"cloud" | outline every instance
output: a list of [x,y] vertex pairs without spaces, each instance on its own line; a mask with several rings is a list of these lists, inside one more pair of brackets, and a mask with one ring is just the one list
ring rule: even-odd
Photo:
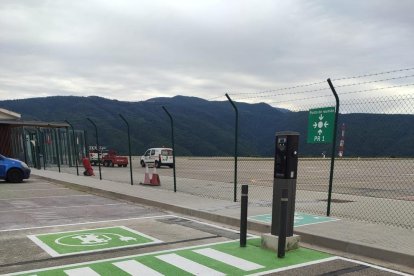
[[[135,101],[161,96],[189,95],[208,99],[225,93],[254,92],[324,80],[329,77],[336,78],[395,69],[413,67],[414,57],[412,53],[414,22],[412,1],[307,1],[303,0],[287,1],[235,1],[187,1],[133,0],[113,1],[86,0],[82,1],[44,0],[35,1],[3,0],[0,4],[0,100],[51,95],[96,95],[120,100]],[[270,98],[259,100],[275,101]]]

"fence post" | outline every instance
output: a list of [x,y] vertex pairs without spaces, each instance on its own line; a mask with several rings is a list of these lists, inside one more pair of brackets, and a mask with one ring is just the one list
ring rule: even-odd
[[339,98],[333,85],[330,79],[328,77],[327,81],[334,96],[336,101],[336,109],[334,122],[333,139],[332,145],[331,160],[330,174],[329,183],[328,199],[327,206],[327,216],[330,216],[331,208],[332,191],[333,183],[334,166],[335,158],[337,131],[337,126],[339,110],[340,102],[339,103]]
[[130,128],[129,124],[125,118],[120,114],[119,115],[124,122],[125,122],[127,126],[128,144],[129,159],[130,167],[130,175],[131,185],[133,185],[133,180],[132,163],[131,150],[130,133]]
[[[78,159],[78,149],[76,145],[76,142],[74,129],[72,124],[67,120],[64,121],[71,127],[73,139],[73,143],[75,155],[74,154],[76,169],[78,177],[79,176]],[[69,132],[68,134],[68,139],[69,137]],[[69,140],[70,142],[70,139]]]
[[[72,161],[72,149],[70,144],[70,140],[69,129],[68,127],[65,127],[66,131],[67,139],[66,138],[67,148],[68,152],[67,153],[69,165],[69,167],[72,167],[73,162]],[[73,150],[74,152],[74,149]]]
[[[83,130],[83,141],[85,149],[85,157],[89,157],[88,155],[89,153],[89,147],[88,140],[87,136],[88,134],[87,130]],[[83,156],[84,158],[83,154],[84,155],[82,151],[82,158]]]
[[238,164],[237,166],[238,154],[238,111],[237,107],[228,94],[226,93],[225,95],[233,107],[235,111],[236,118],[235,119],[235,142],[234,161],[234,202],[238,201],[237,200],[237,172]]
[[96,144],[98,155],[97,153],[98,158],[98,162],[99,172],[100,180],[102,180],[101,165],[99,149],[99,145],[98,130],[96,124],[89,118],[87,118],[88,121],[92,123],[95,129],[96,139]]
[[60,161],[59,148],[59,144],[57,132],[56,128],[53,129],[55,140],[56,157],[59,173],[61,172]]
[[26,164],[28,164],[27,157],[27,148],[26,135],[26,131],[24,127],[22,128],[23,132],[22,135],[24,156],[24,160]]
[[36,129],[36,136],[35,147],[36,163],[36,167],[39,171],[41,169],[40,156],[40,130],[38,126]]
[[174,187],[174,192],[176,192],[176,170],[175,153],[175,149],[174,136],[174,132],[173,119],[171,115],[168,111],[165,106],[162,106],[163,109],[169,117],[170,119],[171,127],[171,131],[173,155],[173,169]]

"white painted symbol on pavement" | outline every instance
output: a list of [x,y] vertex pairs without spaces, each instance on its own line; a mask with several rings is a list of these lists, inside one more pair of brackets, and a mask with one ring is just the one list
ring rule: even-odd
[[65,246],[94,246],[107,245],[114,237],[120,241],[128,243],[130,241],[136,241],[136,238],[122,235],[115,233],[86,233],[82,234],[73,234],[61,237],[56,239],[54,243]]
[[111,238],[105,235],[100,235],[103,238],[99,238],[99,235],[94,234],[87,234],[83,235],[73,236],[72,239],[78,239],[80,240],[82,245],[106,244],[107,242],[111,240]]

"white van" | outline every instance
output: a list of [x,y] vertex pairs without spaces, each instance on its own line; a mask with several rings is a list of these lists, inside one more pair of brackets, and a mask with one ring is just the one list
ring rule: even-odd
[[170,148],[150,148],[145,152],[143,156],[141,156],[141,160],[140,162],[142,167],[146,167],[146,164],[152,164],[156,167],[159,168],[162,166],[169,166],[171,169],[174,165],[173,158],[173,150]]

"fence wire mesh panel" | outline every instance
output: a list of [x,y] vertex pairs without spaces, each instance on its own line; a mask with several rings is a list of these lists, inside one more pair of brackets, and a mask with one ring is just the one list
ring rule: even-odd
[[[414,75],[405,75],[398,71],[332,80],[341,101],[339,112],[336,146],[334,151],[335,161],[331,215],[339,217],[385,224],[412,229],[414,225],[414,206],[413,202],[414,182],[414,144],[413,138],[414,106],[414,97],[410,80]],[[309,127],[308,116],[310,108],[336,107],[334,97],[326,82],[315,83],[253,93],[230,94],[237,101],[248,101],[253,103],[261,101],[286,110],[289,115],[280,114],[274,118],[277,130],[291,130],[301,132],[297,186],[296,211],[326,215],[332,148],[332,144],[309,144],[307,140]],[[250,183],[250,199],[257,204],[271,205],[271,191],[265,188],[272,185],[273,160],[266,163],[265,159],[258,158],[249,162],[240,162],[239,171],[248,171],[253,167],[259,177],[250,172],[250,177],[244,178],[242,173],[239,177],[239,182]],[[279,122],[285,120],[286,124]]]
[[[249,200],[252,204],[271,207],[274,176],[274,165],[275,133],[281,131],[295,131],[300,133],[299,142],[299,156],[297,177],[296,210],[321,215],[326,215],[327,198],[329,181],[331,148],[331,144],[307,144],[307,138],[308,114],[310,109],[331,107],[335,105],[335,100],[326,81],[304,85],[300,85],[255,93],[235,93],[233,97],[236,101],[261,102],[267,103],[278,108],[269,114],[257,114],[259,121],[271,123],[255,126],[258,128],[267,129],[267,137],[255,137],[254,133],[259,133],[259,129],[241,129],[241,135],[251,135],[251,139],[256,142],[250,155],[255,157],[240,157],[239,166],[239,182],[249,184]],[[252,114],[241,112],[241,121],[248,120]],[[320,96],[313,96],[314,100],[310,104],[306,94],[315,93]],[[266,116],[274,117],[269,120]]]
[[[344,132],[344,157],[337,160],[335,172],[335,184],[333,190],[335,195],[332,214],[336,216],[358,219],[404,227],[409,229],[414,227],[414,141],[407,139],[413,135],[414,131],[412,127],[414,120],[414,95],[401,95],[395,96],[381,97],[344,101],[341,108],[341,114],[339,122]],[[377,120],[382,121],[383,128],[379,129],[375,127]],[[364,120],[362,126],[359,121],[362,116]],[[353,114],[362,113],[357,118]],[[370,155],[366,152],[370,148]]]
[[[333,123],[322,118],[310,121],[310,110],[325,108],[335,108],[336,102],[328,83],[323,81],[257,92],[238,92],[228,93],[238,110],[238,127],[236,128],[236,110],[225,96],[213,98],[215,102],[194,98],[191,103],[181,103],[180,97],[175,97],[173,103],[162,98],[142,102],[123,110],[126,123],[116,116],[104,118],[90,117],[96,123],[97,129],[85,119],[70,120],[76,130],[74,136],[70,129],[32,128],[20,128],[12,131],[20,137],[13,142],[13,151],[32,166],[76,174],[75,162],[79,163],[79,171],[83,173],[82,158],[87,157],[93,162],[91,147],[100,148],[101,158],[112,150],[117,150],[117,156],[127,159],[129,150],[126,129],[129,124],[132,153],[132,164],[128,161],[128,167],[119,166],[115,163],[101,162],[102,179],[130,184],[130,168],[131,164],[134,184],[146,182],[146,173],[160,175],[161,186],[147,188],[174,190],[203,197],[233,201],[236,189],[236,200],[240,200],[240,188],[242,184],[249,184],[249,204],[271,207],[274,173],[275,132],[280,131],[296,131],[300,133],[296,202],[296,211],[326,216],[331,166],[331,155],[335,156],[331,209],[332,216],[385,224],[412,229],[414,225],[414,139],[414,97],[411,80],[414,76],[405,69],[381,73],[352,77],[331,79],[340,99],[336,146],[332,149],[332,141],[318,140],[314,134],[310,139],[310,133],[332,129]],[[157,169],[154,163],[144,164],[143,157],[149,148],[173,148],[173,136],[175,147],[175,182],[173,168],[164,163]],[[94,166],[95,178],[99,178],[98,166]],[[238,133],[237,154],[235,147],[236,129]],[[157,152],[154,157],[161,162]],[[235,156],[238,162],[235,169]]]
[[[228,200],[233,200],[234,188],[234,146],[235,114],[229,102],[221,102],[226,111],[223,117],[218,116],[216,113],[211,111],[210,102],[204,101],[195,103],[190,107],[183,106],[180,110],[176,109],[171,109],[171,113],[174,119],[174,125],[178,131],[175,132],[176,150],[176,167],[177,191],[193,194],[204,197],[216,198]],[[191,145],[192,152],[189,152],[179,145]],[[200,116],[197,118],[190,116],[191,112],[198,112]],[[213,131],[206,131],[206,123],[211,127],[207,128]],[[212,152],[216,153],[217,156],[212,156]]]
[[354,78],[344,78],[333,81],[341,100],[338,136],[339,150],[343,152],[343,156],[337,159],[335,167],[333,194],[332,215],[342,217],[398,226],[410,229],[414,228],[414,174],[414,145],[413,134],[414,112],[413,75],[408,72],[402,71],[361,76]]

